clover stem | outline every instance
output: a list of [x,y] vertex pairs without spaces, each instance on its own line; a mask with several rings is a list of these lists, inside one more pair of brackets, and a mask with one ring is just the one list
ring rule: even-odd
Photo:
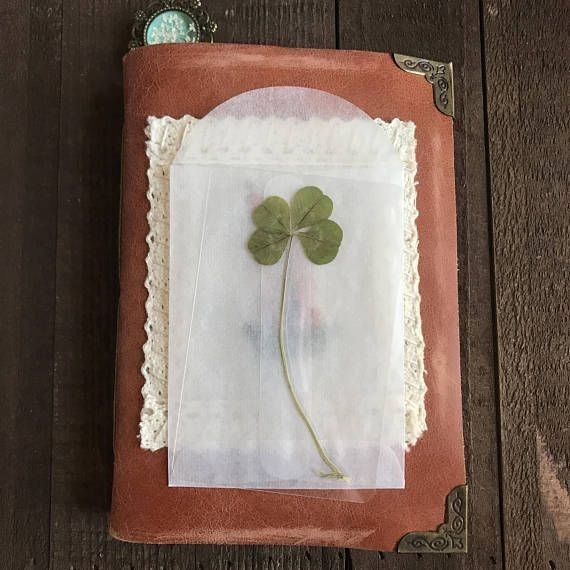
[[315,428],[303,408],[292,382],[289,367],[286,343],[285,338],[285,329],[287,302],[287,291],[289,267],[292,247],[292,241],[294,236],[290,236],[288,240],[287,248],[284,265],[280,319],[279,342],[280,350],[284,373],[288,388],[296,409],[306,426],[314,442],[318,452],[322,460],[330,469],[330,473],[320,473],[321,477],[348,480],[348,478],[337,466],[330,457],[320,441]]

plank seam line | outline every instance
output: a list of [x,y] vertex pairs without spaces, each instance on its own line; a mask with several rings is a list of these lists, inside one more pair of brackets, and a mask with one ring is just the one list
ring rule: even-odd
[[335,0],[334,5],[334,21],[335,43],[335,48],[339,50],[341,46],[340,33],[340,0]]
[[58,297],[58,267],[59,231],[59,198],[61,186],[61,168],[62,144],[61,139],[63,115],[62,108],[63,74],[64,67],[63,46],[64,20],[64,4],[63,0],[60,4],[59,27],[59,54],[60,58],[59,67],[58,113],[59,117],[57,139],[58,143],[57,148],[57,190],[56,194],[57,204],[55,218],[55,256],[54,279],[53,322],[52,351],[52,378],[51,419],[51,443],[49,481],[50,489],[48,525],[48,557],[49,569],[53,568],[53,556],[54,550],[52,530],[53,498],[53,484],[55,425],[54,419],[55,409],[56,367],[56,344]]
[[481,65],[483,104],[483,117],[485,137],[485,174],[487,193],[488,218],[489,222],[488,228],[491,287],[491,303],[493,335],[494,388],[495,406],[497,417],[496,427],[498,483],[500,528],[501,534],[501,553],[503,570],[507,568],[505,539],[504,510],[503,481],[504,467],[503,463],[502,418],[500,387],[499,349],[497,313],[496,270],[495,260],[494,219],[493,213],[489,127],[488,98],[486,38],[484,11],[484,0],[479,0],[479,20],[481,51]]

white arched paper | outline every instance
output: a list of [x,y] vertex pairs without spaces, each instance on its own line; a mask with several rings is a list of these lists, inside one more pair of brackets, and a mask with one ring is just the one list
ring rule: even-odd
[[[169,484],[173,486],[226,487],[291,490],[400,488],[404,487],[404,386],[402,264],[403,240],[403,169],[397,153],[385,133],[362,111],[342,98],[305,88],[279,87],[247,92],[220,105],[198,123],[184,141],[171,169],[170,216],[169,426]],[[316,185],[335,203],[331,218],[343,228],[344,236],[337,258],[325,266],[311,264],[295,239],[289,266],[285,333],[292,383],[324,449],[348,477],[342,480],[320,477],[327,470],[303,419],[299,415],[285,379],[279,344],[279,331],[284,259],[269,267],[257,264],[248,250],[247,242],[254,229],[251,212],[264,199],[275,194],[289,201],[300,187]]]

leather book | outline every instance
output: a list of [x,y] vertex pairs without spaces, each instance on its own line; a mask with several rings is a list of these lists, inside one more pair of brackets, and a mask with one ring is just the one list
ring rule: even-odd
[[[439,109],[446,94],[437,91],[437,68],[430,76],[428,64],[409,63],[410,70],[422,73],[406,73],[390,54],[221,44],[166,44],[135,49],[124,57],[124,119],[120,256],[120,289],[115,416],[115,460],[110,532],[114,537],[125,541],[149,543],[204,543],[312,545],[400,551],[460,551],[465,549],[465,492],[465,474],[459,353],[457,254],[453,136],[453,118]],[[141,450],[138,429],[143,400],[141,395],[147,292],[145,288],[148,222],[147,178],[148,160],[145,150],[145,130],[148,116],[201,117],[229,98],[250,90],[269,86],[297,86],[318,89],[342,97],[373,117],[411,121],[416,125],[417,191],[421,312],[425,348],[427,431],[406,454],[405,489],[376,489],[365,502],[349,502],[330,498],[227,488],[168,487],[167,450]]]

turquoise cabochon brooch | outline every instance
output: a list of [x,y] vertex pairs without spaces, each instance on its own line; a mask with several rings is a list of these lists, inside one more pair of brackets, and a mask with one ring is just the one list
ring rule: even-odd
[[184,43],[213,42],[213,35],[217,28],[216,24],[202,7],[200,0],[163,0],[152,2],[146,10],[138,10],[135,15],[135,21],[133,25],[128,49],[134,49],[143,46],[170,43]]

